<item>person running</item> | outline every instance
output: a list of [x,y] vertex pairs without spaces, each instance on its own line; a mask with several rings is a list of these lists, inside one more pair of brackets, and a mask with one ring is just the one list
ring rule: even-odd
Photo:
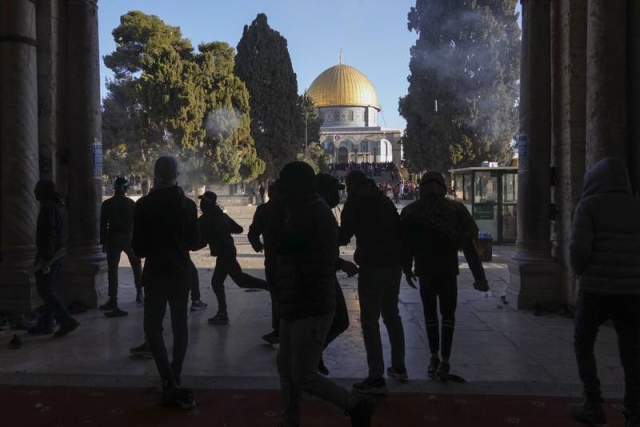
[[100,218],[100,241],[103,252],[107,254],[108,272],[108,286],[109,300],[98,309],[106,311],[105,316],[110,317],[127,316],[127,312],[119,309],[117,301],[118,291],[118,272],[121,253],[124,252],[128,257],[133,273],[136,290],[136,302],[140,305],[143,301],[143,296],[141,280],[142,268],[140,259],[136,255],[131,247],[135,202],[126,196],[129,183],[124,177],[117,177],[114,183],[115,195],[102,203]]
[[[190,409],[196,405],[191,390],[182,388],[180,378],[188,343],[188,295],[191,287],[192,275],[192,262],[188,251],[198,249],[200,238],[197,217],[197,209],[195,203],[186,197],[176,181],[179,174],[177,160],[172,156],[167,155],[159,157],[154,166],[154,185],[149,194],[138,200],[135,212],[132,246],[138,257],[146,259],[142,275],[142,282],[145,289],[144,312],[144,326],[145,336],[161,378],[163,388],[162,405]],[[173,335],[173,357],[170,363],[163,337],[163,325],[167,304],[170,310]]]
[[237,252],[232,234],[238,234],[243,232],[243,228],[222,211],[221,207],[217,203],[217,195],[211,191],[207,191],[200,197],[200,206],[202,213],[199,219],[202,235],[200,247],[204,247],[208,243],[212,255],[217,257],[216,264],[213,274],[211,284],[218,303],[218,310],[216,315],[209,319],[209,323],[215,325],[228,324],[229,320],[224,282],[229,275],[240,288],[250,288],[268,290],[269,286],[266,281],[252,276],[243,272],[237,260]]
[[[269,199],[267,203],[259,205],[256,209],[247,237],[255,252],[259,253],[264,251],[264,260],[266,280],[270,288],[273,289],[276,275],[276,256],[274,246],[274,239],[284,226],[285,218],[285,208],[279,194],[277,179],[268,187],[268,195]],[[278,310],[277,300],[272,289],[271,292],[272,332],[262,336],[262,339],[266,342],[273,345],[279,343],[279,325],[280,321]]]
[[619,356],[624,372],[625,393],[624,402],[625,427],[640,427],[640,310],[640,207],[640,199],[633,195],[625,162],[617,158],[605,158],[591,167],[585,175],[582,193],[575,212],[569,248],[571,268],[578,277],[579,290],[576,304],[574,346],[579,375],[583,386],[584,402],[569,405],[569,414],[575,421],[591,425],[606,425],[606,420],[594,349],[599,327],[607,320],[611,320],[618,338]]
[[[424,174],[420,182],[420,199],[405,207],[401,213],[401,225],[403,241],[403,270],[408,284],[415,288],[414,277],[418,277],[428,340],[431,353],[428,375],[446,381],[450,378],[450,357],[454,331],[457,300],[458,250],[463,251],[474,278],[474,288],[480,291],[489,291],[483,267],[474,244],[478,235],[478,228],[465,206],[461,203],[446,198],[447,187],[441,174],[437,172],[429,172]],[[439,306],[442,319],[442,329],[440,330],[437,310]],[[412,270],[415,259],[415,276]]]
[[300,426],[302,392],[330,401],[349,415],[353,427],[369,427],[375,408],[375,401],[367,396],[354,394],[319,374],[317,369],[326,341],[327,333],[334,319],[335,305],[335,269],[338,258],[338,228],[336,220],[327,204],[314,190],[314,171],[308,164],[298,161],[286,164],[280,172],[280,187],[283,200],[288,209],[288,217],[284,228],[276,240],[275,246],[278,259],[276,286],[275,290],[280,308],[280,342],[277,359],[282,398],[282,427]]
[[353,259],[359,265],[358,288],[362,328],[369,371],[368,377],[363,381],[353,385],[354,389],[365,393],[384,394],[388,392],[385,378],[383,351],[379,327],[379,320],[381,316],[386,327],[391,345],[391,365],[387,370],[387,376],[405,381],[408,377],[405,362],[405,343],[403,326],[398,307],[398,300],[402,271],[402,249],[399,216],[396,208],[391,200],[378,188],[375,182],[359,171],[353,171],[347,177],[347,189],[348,195],[341,216],[339,243],[346,246],[354,235],[358,241]]
[[46,335],[53,334],[53,315],[55,314],[60,323],[60,328],[55,332],[54,337],[63,337],[75,330],[79,325],[66,308],[56,289],[59,274],[64,262],[66,252],[67,226],[66,214],[62,200],[56,190],[55,183],[49,179],[43,179],[37,182],[34,192],[36,200],[40,202],[40,210],[37,218],[36,239],[36,245],[37,251],[35,263],[35,275],[38,294],[44,302],[44,311],[37,324],[28,330],[29,334]]

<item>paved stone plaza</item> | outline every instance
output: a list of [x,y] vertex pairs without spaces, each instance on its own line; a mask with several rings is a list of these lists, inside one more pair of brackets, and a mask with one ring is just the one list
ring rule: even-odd
[[[506,263],[514,248],[510,246],[494,247],[494,259],[484,265],[493,292],[487,296],[472,289],[472,275],[464,263],[461,269],[456,330],[451,362],[453,372],[467,379],[467,384],[439,384],[428,379],[426,371],[429,354],[419,293],[402,282],[400,309],[405,328],[408,372],[411,380],[405,383],[389,380],[391,392],[411,391],[490,394],[526,394],[579,396],[579,381],[572,348],[573,320],[551,313],[536,317],[530,312],[519,312],[499,301],[510,279]],[[21,350],[11,350],[8,344],[15,331],[7,330],[0,333],[0,384],[48,384],[139,387],[157,385],[158,375],[152,359],[130,358],[128,349],[143,343],[142,320],[143,308],[134,303],[133,277],[124,255],[120,272],[120,307],[130,313],[128,317],[107,319],[96,309],[77,316],[82,326],[65,339],[29,336],[23,331],[17,331],[25,343]],[[270,331],[270,299],[265,291],[250,292],[239,288],[228,278],[226,282],[230,324],[222,326],[209,325],[206,320],[215,314],[216,304],[210,284],[214,261],[205,249],[192,255],[200,274],[202,299],[210,305],[207,309],[190,314],[190,342],[184,370],[185,384],[198,388],[279,388],[275,364],[277,346],[266,345],[259,337]],[[366,360],[359,322],[356,280],[341,274],[340,279],[350,312],[351,328],[325,351],[325,360],[332,376],[347,384],[367,376]],[[618,398],[624,392],[615,334],[611,327],[603,326],[597,345],[599,368],[605,395]],[[245,235],[256,207],[228,207],[228,214],[245,227],[245,233],[235,238],[240,263],[248,273],[263,277],[263,256],[252,251]],[[387,359],[390,354],[384,325],[380,322]],[[352,259],[354,244],[340,250],[347,259]],[[171,342],[170,326],[167,314],[166,331],[167,343]]]

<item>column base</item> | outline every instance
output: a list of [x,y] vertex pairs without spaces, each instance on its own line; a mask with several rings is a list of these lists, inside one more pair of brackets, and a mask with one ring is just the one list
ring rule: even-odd
[[529,310],[533,309],[536,303],[541,304],[557,304],[559,305],[563,303],[561,284],[561,275],[562,271],[560,265],[551,258],[547,257],[543,258],[520,258],[516,253],[509,263],[510,281],[506,293],[507,301],[518,310]]
[[58,287],[61,296],[67,305],[75,301],[79,301],[90,308],[97,308],[100,301],[106,297],[108,288],[107,273],[107,264],[105,256],[102,252],[100,246],[91,246],[93,247],[75,248],[71,248],[70,253],[65,260],[58,282]]
[[36,250],[34,246],[25,246],[23,247],[16,247],[3,250],[3,259],[0,265],[0,310],[4,310],[16,314],[27,314],[43,303],[37,293],[35,277],[32,268]]

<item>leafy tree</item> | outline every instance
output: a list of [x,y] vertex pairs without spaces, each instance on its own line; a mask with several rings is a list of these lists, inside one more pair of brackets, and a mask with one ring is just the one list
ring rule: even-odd
[[[157,17],[139,12],[130,12],[121,17],[121,25],[112,32],[117,45],[116,51],[105,57],[105,64],[114,71],[115,79],[108,84],[109,94],[105,100],[103,111],[103,121],[107,142],[105,148],[119,147],[116,153],[107,153],[117,159],[125,159],[130,168],[148,170],[159,153],[170,152],[180,157],[183,163],[183,178],[194,183],[215,180],[231,183],[254,179],[264,171],[264,163],[257,158],[249,129],[250,121],[248,95],[245,85],[233,74],[234,51],[228,44],[220,42],[201,44],[196,52],[189,41],[182,38],[179,28],[169,26]],[[127,148],[123,153],[121,144]]]
[[286,40],[283,36],[268,25],[266,15],[260,13],[250,25],[245,25],[241,39],[238,44],[235,65],[235,74],[245,83],[250,95],[251,119],[251,134],[254,140],[258,156],[266,162],[265,178],[275,178],[283,165],[296,159],[296,155],[304,143],[300,129],[304,130],[303,116],[299,108],[299,100],[296,75],[293,70]]
[[453,167],[477,165],[482,159],[506,163],[511,156],[511,143],[517,130],[517,110],[519,67],[519,30],[515,8],[517,0],[418,0],[408,15],[408,28],[420,35],[411,50],[409,93],[399,101],[399,111],[408,123],[403,141],[405,155],[415,169],[447,170]]

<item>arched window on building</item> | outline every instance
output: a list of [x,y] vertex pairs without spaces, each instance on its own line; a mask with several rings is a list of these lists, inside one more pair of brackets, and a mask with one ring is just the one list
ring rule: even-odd
[[364,141],[360,143],[360,149],[359,151],[363,153],[368,153],[369,151],[369,146],[368,141]]

